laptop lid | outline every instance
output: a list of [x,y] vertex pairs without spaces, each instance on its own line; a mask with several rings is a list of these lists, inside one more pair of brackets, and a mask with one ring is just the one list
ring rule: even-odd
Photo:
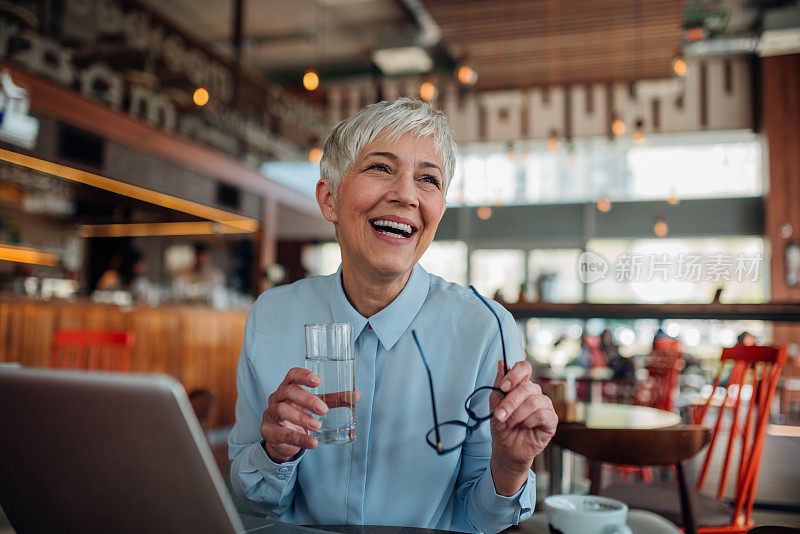
[[63,533],[152,532],[188,533],[209,532],[230,534],[241,533],[244,529],[183,388],[175,379],[161,375],[130,375],[89,372],[71,372],[37,369],[0,369],[0,502],[14,528],[21,533],[59,532]]

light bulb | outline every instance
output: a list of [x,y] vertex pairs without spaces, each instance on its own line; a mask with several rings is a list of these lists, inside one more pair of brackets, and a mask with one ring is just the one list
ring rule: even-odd
[[613,121],[611,128],[614,135],[618,137],[624,134],[626,130],[625,123],[621,119],[617,118],[617,119]]
[[682,77],[686,75],[688,71],[688,66],[687,61],[680,57],[678,57],[673,60],[672,65],[673,71],[677,76]]
[[196,105],[201,107],[206,105],[210,98],[209,92],[203,87],[198,87],[195,91],[193,95],[193,100]]
[[466,65],[460,65],[457,70],[457,79],[460,84],[465,86],[469,86],[474,85],[477,81],[477,74],[470,66]]
[[432,82],[427,81],[422,83],[420,87],[420,97],[425,101],[429,101],[433,99],[436,95],[437,90],[435,86]]
[[319,77],[316,71],[310,69],[305,72],[302,80],[304,88],[310,91],[314,91],[319,85]]
[[323,154],[323,150],[318,147],[314,147],[309,151],[308,158],[311,163],[315,164],[319,164],[322,158]]

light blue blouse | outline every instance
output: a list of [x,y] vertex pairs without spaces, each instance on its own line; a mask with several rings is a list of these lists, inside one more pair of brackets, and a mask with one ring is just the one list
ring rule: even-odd
[[[427,374],[410,332],[415,329],[428,359],[434,380],[439,421],[467,418],[463,403],[477,386],[492,385],[502,353],[497,322],[485,305],[467,289],[429,274],[416,264],[404,289],[388,307],[366,319],[351,306],[343,291],[340,272],[330,276],[309,278],[264,292],[249,311],[237,373],[236,424],[228,439],[233,493],[262,511],[279,515],[283,521],[304,524],[362,524],[408,526],[472,532],[497,532],[528,517],[534,507],[535,485],[532,471],[522,489],[512,497],[497,495],[488,466],[492,445],[487,420],[461,449],[440,457],[424,440],[433,423]],[[276,389],[291,367],[304,367],[304,323],[349,322],[354,324],[357,386],[362,395],[356,407],[356,440],[346,445],[322,445],[306,451],[295,461],[275,465],[261,446],[260,427],[268,396]],[[521,340],[515,321],[503,307],[491,301],[502,320],[509,367],[523,358]]]

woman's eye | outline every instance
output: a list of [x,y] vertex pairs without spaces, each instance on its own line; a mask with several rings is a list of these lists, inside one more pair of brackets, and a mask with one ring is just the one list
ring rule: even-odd
[[440,185],[440,181],[434,176],[428,175],[421,177],[421,180],[430,183],[434,185],[438,188]]
[[383,172],[389,172],[390,170],[388,166],[384,164],[380,163],[376,163],[369,166],[368,169],[374,169]]

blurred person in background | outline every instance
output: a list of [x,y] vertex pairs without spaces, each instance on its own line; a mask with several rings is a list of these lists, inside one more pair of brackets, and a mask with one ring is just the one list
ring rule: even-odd
[[600,346],[600,341],[598,337],[584,332],[581,338],[581,348],[577,360],[578,365],[587,369],[601,368],[608,367],[608,361]]
[[141,253],[135,250],[131,255],[130,262],[130,277],[129,290],[135,300],[140,302],[152,300],[156,289],[146,275],[147,265]]
[[614,341],[612,332],[606,328],[601,334],[600,339],[600,346],[601,350],[605,355],[609,366],[614,372],[613,378],[620,380],[635,380],[635,365],[631,358],[625,358],[620,354],[618,345]]
[[111,260],[110,260],[108,269],[102,274],[97,283],[95,289],[101,291],[116,291],[123,290],[125,285],[123,280],[122,267],[123,269],[124,258],[123,254],[118,252],[114,254]]
[[223,272],[211,264],[211,256],[208,246],[203,243],[196,243],[194,247],[195,257],[192,267],[177,276],[173,285],[173,292],[176,298],[187,300],[199,300],[210,302],[216,289],[223,288],[225,284],[225,277]]
[[746,331],[742,331],[737,337],[737,345],[748,346],[752,346],[756,345],[756,340],[753,334]]
[[653,350],[656,350],[657,342],[661,339],[669,338],[672,337],[668,335],[665,330],[665,320],[660,320],[657,331],[654,335],[652,347]]

